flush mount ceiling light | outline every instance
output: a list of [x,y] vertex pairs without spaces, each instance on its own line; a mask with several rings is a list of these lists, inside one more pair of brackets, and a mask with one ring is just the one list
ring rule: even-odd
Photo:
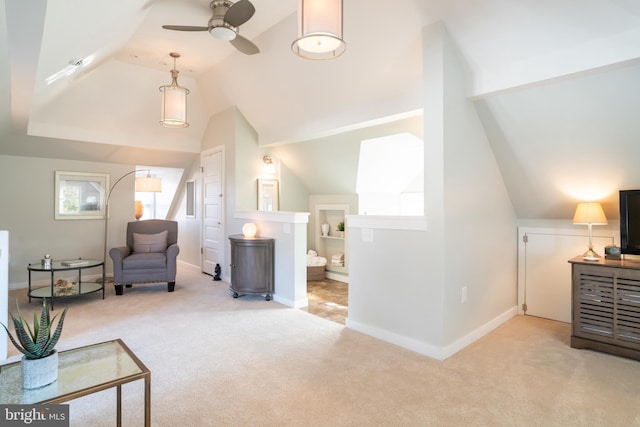
[[343,8],[342,0],[299,0],[298,11],[298,38],[293,42],[291,47],[293,52],[302,58],[315,60],[332,59],[342,55],[346,49],[346,44],[343,39],[343,26],[342,22]]
[[177,128],[184,128],[189,126],[186,115],[186,98],[189,91],[187,88],[179,86],[177,80],[179,71],[176,68],[176,59],[180,57],[180,53],[172,52],[170,54],[174,61],[174,65],[171,71],[172,81],[170,85],[164,85],[159,88],[162,94],[162,99],[161,124],[166,127]]
[[[231,41],[236,38],[238,30],[238,25],[235,26],[225,20],[225,16],[232,5],[234,4],[228,1],[213,1],[210,6],[213,12],[213,15],[209,21],[208,25],[210,28],[209,32],[214,37],[221,40]],[[247,4],[252,6],[250,2],[246,2]]]

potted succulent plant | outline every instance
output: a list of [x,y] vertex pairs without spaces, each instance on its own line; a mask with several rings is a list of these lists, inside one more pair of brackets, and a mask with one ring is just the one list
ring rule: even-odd
[[62,331],[64,319],[68,308],[64,309],[53,332],[52,331],[57,314],[52,319],[47,305],[46,298],[43,298],[42,310],[39,319],[34,311],[33,327],[21,315],[17,302],[17,317],[12,313],[10,314],[15,328],[15,338],[11,333],[6,325],[2,324],[14,346],[23,354],[21,366],[22,366],[23,388],[32,389],[47,385],[57,380],[58,370],[58,354],[55,348]]
[[344,237],[345,223],[344,221],[340,221],[337,225],[337,227],[336,227],[338,232],[341,237]]

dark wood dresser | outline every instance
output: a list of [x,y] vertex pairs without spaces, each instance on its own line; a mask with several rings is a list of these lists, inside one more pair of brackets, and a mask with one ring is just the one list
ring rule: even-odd
[[579,256],[570,260],[572,267],[572,326],[571,347],[583,349],[591,349],[640,360],[640,261],[602,259],[598,261],[586,261]]

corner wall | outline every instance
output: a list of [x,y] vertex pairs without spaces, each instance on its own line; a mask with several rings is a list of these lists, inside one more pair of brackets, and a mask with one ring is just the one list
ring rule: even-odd
[[[516,218],[497,164],[473,105],[464,92],[467,84],[464,69],[442,23],[437,23],[424,29],[424,69],[425,217],[396,217],[352,216],[346,221],[350,231],[349,259],[350,263],[349,327],[437,359],[447,358],[500,324],[515,314],[517,277],[516,265],[517,235]],[[462,302],[462,288],[466,288],[466,301]]]
[[[443,24],[428,29],[431,42],[442,44],[443,90],[444,215],[445,238],[444,243],[444,325],[443,344],[456,346],[455,342],[460,341],[459,348],[464,347],[478,329],[490,329],[514,314],[517,300],[517,235],[516,216],[498,165],[475,108],[466,91],[470,81],[464,64],[449,37]],[[431,62],[431,57],[425,57],[427,63]]]

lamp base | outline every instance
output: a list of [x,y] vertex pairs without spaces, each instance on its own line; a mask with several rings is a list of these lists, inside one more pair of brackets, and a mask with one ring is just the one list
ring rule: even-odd
[[596,261],[600,260],[601,256],[596,253],[593,249],[592,247],[589,247],[587,251],[582,255],[583,259],[589,261]]

